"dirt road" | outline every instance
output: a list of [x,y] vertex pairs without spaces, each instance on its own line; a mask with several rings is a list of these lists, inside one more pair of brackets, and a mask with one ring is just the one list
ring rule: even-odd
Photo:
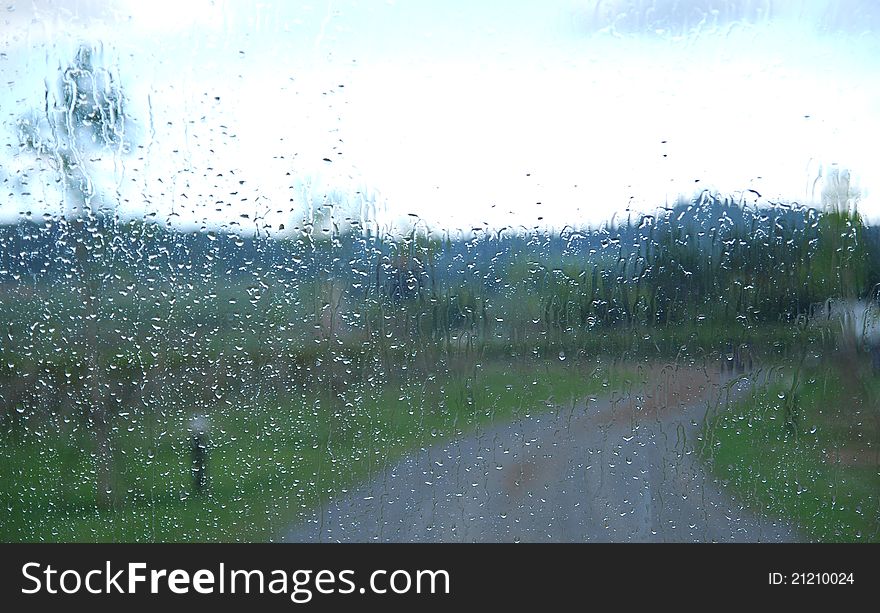
[[732,497],[696,457],[700,428],[708,407],[745,392],[750,382],[729,380],[717,372],[655,367],[644,375],[649,384],[642,390],[605,399],[592,399],[579,405],[488,428],[464,438],[414,453],[343,497],[331,501],[286,535],[285,541],[389,542],[602,541],[798,541],[798,534],[784,522],[757,515]]

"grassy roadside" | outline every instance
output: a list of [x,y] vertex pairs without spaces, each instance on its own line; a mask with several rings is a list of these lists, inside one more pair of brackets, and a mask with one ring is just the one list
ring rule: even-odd
[[[793,393],[790,383],[775,383],[756,389],[751,396],[733,404],[707,424],[705,458],[716,475],[746,503],[769,514],[790,519],[810,540],[844,542],[880,542],[880,428],[877,407],[880,389],[876,379],[863,379],[859,386],[840,372],[844,366],[818,369],[808,373]],[[786,415],[793,406],[796,418],[793,423]]]
[[494,361],[461,374],[401,382],[376,388],[367,386],[283,394],[272,391],[261,393],[258,387],[230,400],[211,416],[210,493],[199,497],[189,493],[191,479],[186,424],[191,412],[127,414],[115,434],[115,462],[120,493],[111,509],[95,505],[95,463],[87,429],[49,426],[21,430],[14,441],[3,441],[0,495],[5,511],[0,522],[0,541],[248,541],[276,539],[302,513],[369,476],[413,449],[461,435],[487,424],[566,404],[621,387],[626,375],[621,369],[573,362],[507,363]]

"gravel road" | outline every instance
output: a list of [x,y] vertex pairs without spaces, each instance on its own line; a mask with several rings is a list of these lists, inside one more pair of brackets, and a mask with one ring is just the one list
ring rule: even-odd
[[707,407],[748,390],[749,380],[736,381],[704,370],[659,370],[649,373],[650,384],[640,392],[587,401],[573,407],[540,413],[511,423],[496,424],[458,440],[419,451],[389,467],[343,497],[330,501],[284,536],[289,542],[507,542],[662,541],[707,542],[800,540],[794,529],[781,521],[759,516],[744,506],[710,475],[694,452]]

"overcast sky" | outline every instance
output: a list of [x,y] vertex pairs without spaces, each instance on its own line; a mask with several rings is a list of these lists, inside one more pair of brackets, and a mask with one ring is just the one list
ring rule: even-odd
[[[42,107],[46,84],[81,42],[102,41],[126,88],[142,148],[130,156],[97,159],[92,165],[95,181],[126,216],[150,213],[178,224],[253,228],[255,215],[274,226],[290,223],[325,195],[359,205],[362,197],[385,225],[418,218],[440,229],[597,223],[627,209],[647,210],[703,188],[734,194],[753,189],[769,200],[816,201],[820,176],[835,164],[852,170],[863,195],[860,207],[869,219],[880,220],[880,41],[877,11],[872,2],[671,1],[557,1],[238,2],[176,1],[126,2],[12,2],[0,19],[0,164],[8,188],[0,191],[0,215],[9,220],[23,210],[61,212],[50,174],[38,175],[29,156],[19,152],[14,121],[29,109]],[[14,194],[12,184],[26,174],[32,195]]]

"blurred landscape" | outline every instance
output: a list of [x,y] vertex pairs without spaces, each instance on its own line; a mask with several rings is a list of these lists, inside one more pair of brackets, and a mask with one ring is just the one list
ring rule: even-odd
[[49,2],[8,7],[0,42],[0,188],[0,541],[879,541],[880,537],[880,229],[877,199],[877,42],[873,4],[814,2],[793,8],[756,2],[504,3],[379,4],[209,3],[145,10],[137,3],[86,1],[69,10]]
[[[752,207],[704,194],[651,215],[589,230],[521,234],[476,232],[466,239],[419,230],[400,238],[328,230],[280,240],[224,233],[166,231],[157,224],[96,216],[26,222],[0,227],[0,307],[6,326],[0,346],[3,471],[0,491],[6,511],[1,524],[3,540],[272,540],[309,511],[411,451],[526,415],[613,394],[636,399],[655,383],[650,367],[664,364],[729,372],[755,381],[748,395],[708,409],[697,451],[708,468],[749,507],[788,518],[811,540],[877,540],[880,508],[877,294],[880,235],[852,210],[781,205]],[[210,420],[208,489],[194,493],[188,424],[195,414]]]

